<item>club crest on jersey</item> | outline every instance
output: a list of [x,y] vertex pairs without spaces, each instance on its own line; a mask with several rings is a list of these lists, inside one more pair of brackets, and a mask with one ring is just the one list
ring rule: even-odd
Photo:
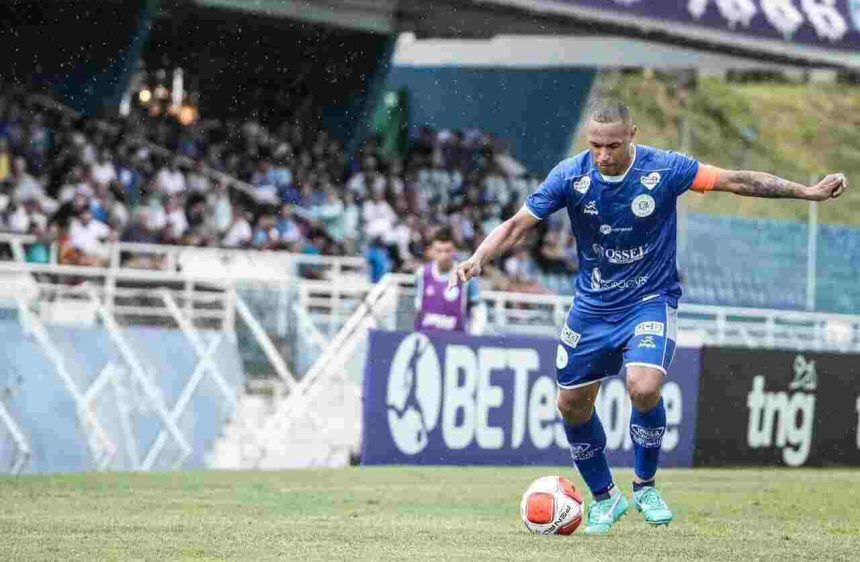
[[661,174],[657,172],[653,172],[645,176],[640,177],[640,183],[650,191],[654,189],[658,185],[662,178]]
[[573,184],[574,189],[580,194],[584,194],[590,189],[591,180],[589,176],[583,176]]
[[635,197],[631,205],[631,210],[636,217],[643,218],[650,216],[654,212],[656,205],[655,200],[649,195],[643,194]]
[[596,201],[589,201],[583,208],[583,212],[584,214],[597,216],[599,214]]

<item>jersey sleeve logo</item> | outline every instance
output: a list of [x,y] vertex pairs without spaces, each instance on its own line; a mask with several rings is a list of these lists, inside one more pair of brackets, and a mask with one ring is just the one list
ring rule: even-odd
[[573,184],[574,190],[583,195],[589,190],[591,184],[591,180],[589,176],[583,176]]
[[660,182],[662,178],[661,174],[658,172],[653,172],[645,176],[640,177],[640,183],[647,189],[650,191],[654,189]]
[[634,215],[640,218],[644,218],[649,216],[654,212],[656,205],[655,200],[649,195],[645,194],[641,194],[634,199],[631,205],[631,209]]

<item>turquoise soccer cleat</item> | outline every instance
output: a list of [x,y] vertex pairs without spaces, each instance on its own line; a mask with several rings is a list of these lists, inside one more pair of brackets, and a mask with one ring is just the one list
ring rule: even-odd
[[589,504],[585,532],[588,535],[605,535],[609,533],[612,527],[627,511],[629,507],[628,501],[622,493],[618,492],[608,499],[600,501],[593,501]]
[[647,486],[634,493],[633,500],[636,508],[644,517],[647,523],[655,526],[668,525],[673,519],[673,515],[671,510],[654,486]]

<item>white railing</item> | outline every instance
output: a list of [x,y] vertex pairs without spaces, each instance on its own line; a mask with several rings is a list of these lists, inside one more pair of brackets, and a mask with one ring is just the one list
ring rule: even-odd
[[[317,277],[333,281],[367,279],[367,261],[361,257],[347,256],[325,256],[275,251],[166,245],[118,242],[109,244],[110,252],[109,270],[131,269],[138,271],[146,271],[152,268],[134,267],[135,258],[146,257],[154,259],[158,266],[156,270],[168,272],[183,272],[201,276],[238,279],[271,280],[297,276],[304,270],[312,270]],[[25,262],[25,247],[39,241],[33,235],[0,233],[0,244],[9,244],[15,262]],[[55,242],[50,248],[51,264],[56,264],[58,254]]]

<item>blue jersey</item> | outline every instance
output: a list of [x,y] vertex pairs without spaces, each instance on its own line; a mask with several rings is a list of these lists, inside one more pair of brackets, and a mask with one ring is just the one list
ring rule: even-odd
[[544,182],[527,200],[526,209],[540,220],[563,208],[567,210],[576,240],[580,269],[576,282],[575,308],[584,312],[604,315],[626,311],[637,303],[657,301],[676,307],[681,294],[676,262],[676,199],[692,186],[699,169],[699,162],[684,155],[637,144],[633,163],[624,177],[604,178],[594,163],[590,152],[586,151],[559,163],[550,173]]

